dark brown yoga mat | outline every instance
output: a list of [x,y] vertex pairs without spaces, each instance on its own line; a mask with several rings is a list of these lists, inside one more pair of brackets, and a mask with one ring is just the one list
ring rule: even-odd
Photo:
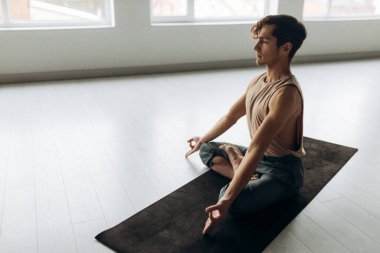
[[299,194],[286,201],[257,212],[247,217],[236,217],[229,215],[227,219],[217,224],[208,236],[202,236],[202,230],[207,217],[204,208],[216,202],[220,190],[229,180],[209,171],[148,207],[119,224],[97,235],[95,239],[117,252],[137,253],[170,252],[197,252],[261,252],[281,231],[317,194],[357,151],[357,149],[330,143],[305,137],[304,143],[307,154],[303,160],[305,176],[304,186],[300,190]]

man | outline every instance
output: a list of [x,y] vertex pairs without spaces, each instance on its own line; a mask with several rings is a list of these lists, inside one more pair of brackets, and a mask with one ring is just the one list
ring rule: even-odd
[[[209,214],[202,234],[207,234],[217,221],[225,218],[228,212],[232,214],[248,214],[277,202],[287,199],[296,193],[303,183],[303,171],[301,158],[305,153],[303,147],[303,99],[301,89],[295,77],[290,71],[290,62],[306,37],[305,27],[293,17],[286,15],[269,15],[258,21],[251,30],[255,42],[254,49],[256,53],[256,65],[266,65],[266,72],[252,80],[249,84],[244,94],[235,102],[227,113],[202,137],[193,137],[188,140],[191,150],[187,152],[186,157],[199,150],[202,161],[214,171],[231,179],[230,183],[222,189],[217,203],[204,209]],[[241,146],[211,141],[221,135],[231,127],[244,115],[247,116],[248,126],[251,137],[251,141],[247,149]]]

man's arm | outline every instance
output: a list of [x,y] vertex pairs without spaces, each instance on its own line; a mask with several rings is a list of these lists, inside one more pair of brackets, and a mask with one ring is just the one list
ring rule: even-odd
[[[202,137],[193,137],[188,140],[191,150],[184,155],[187,157],[191,154],[195,152],[200,148],[201,144],[212,140],[216,138],[225,132],[234,125],[237,121],[239,119],[246,114],[245,103],[246,95],[246,91],[232,106],[229,110],[226,115],[219,119],[215,125]],[[195,144],[192,143],[195,142]]]
[[212,226],[217,221],[224,218],[231,204],[247,184],[252,175],[252,168],[256,168],[257,165],[262,158],[266,150],[273,140],[276,135],[285,125],[292,115],[297,114],[297,105],[302,101],[296,88],[288,85],[287,87],[281,88],[271,99],[269,103],[269,112],[262,123],[252,140],[244,157],[239,167],[223,197],[222,197],[217,204],[206,208],[206,212],[209,214],[209,218],[206,223],[203,233],[205,234]]

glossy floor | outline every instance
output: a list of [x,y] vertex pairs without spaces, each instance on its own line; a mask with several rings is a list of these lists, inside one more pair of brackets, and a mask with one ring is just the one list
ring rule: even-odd
[[[265,70],[260,68],[240,69],[84,80],[0,86],[0,252],[111,252],[93,239],[97,233],[120,222],[206,171],[196,154],[185,160],[184,155],[188,150],[186,140],[194,135],[202,135],[225,113],[233,102],[241,95],[250,79]],[[378,75],[380,60],[374,60],[316,64],[294,65],[293,72],[302,84],[305,100],[305,136],[359,148],[358,152],[340,172],[304,210],[267,248],[265,252],[380,252],[380,108],[380,89]],[[245,119],[241,119],[233,128],[218,139],[246,145],[250,142]]]

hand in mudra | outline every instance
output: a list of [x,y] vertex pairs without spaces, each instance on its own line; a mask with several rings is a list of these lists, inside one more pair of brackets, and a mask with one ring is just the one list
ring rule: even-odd
[[197,136],[191,138],[186,142],[188,142],[191,149],[191,150],[187,152],[185,156],[186,158],[193,153],[199,150],[201,145],[203,144],[200,140],[201,138]]
[[208,207],[204,210],[208,213],[208,218],[206,222],[204,227],[203,232],[204,235],[208,233],[211,228],[219,221],[225,219],[226,216],[230,205],[225,201],[222,199],[216,204]]

